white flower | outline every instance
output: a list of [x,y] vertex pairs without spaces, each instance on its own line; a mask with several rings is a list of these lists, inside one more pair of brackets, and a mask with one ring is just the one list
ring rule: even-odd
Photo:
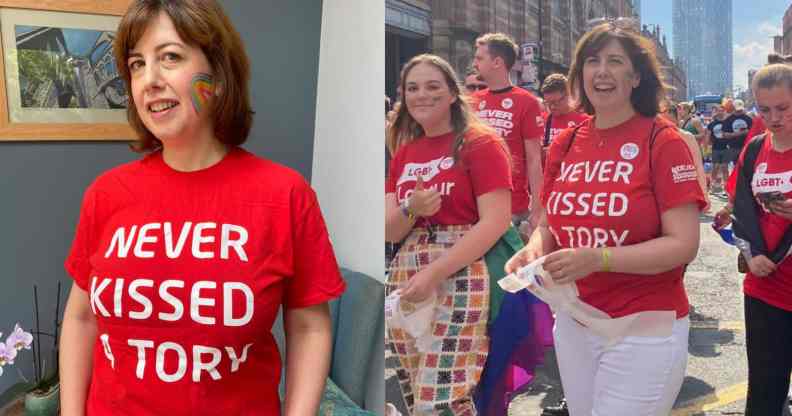
[[14,328],[13,332],[9,335],[5,343],[7,347],[16,349],[17,350],[26,349],[30,349],[33,341],[33,336],[29,333],[24,331],[17,322]]

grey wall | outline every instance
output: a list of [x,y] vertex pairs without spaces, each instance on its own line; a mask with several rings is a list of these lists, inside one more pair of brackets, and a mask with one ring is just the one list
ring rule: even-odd
[[[66,298],[71,281],[63,269],[63,262],[70,246],[79,211],[83,190],[100,172],[138,157],[122,143],[0,143],[0,270],[0,331],[4,338],[18,321],[26,328],[32,327],[33,284],[39,286],[41,311],[43,315],[42,330],[52,331],[57,280],[64,284],[62,299]],[[254,127],[246,148],[256,153],[295,168],[310,179],[314,132],[315,104],[321,18],[321,0],[288,1],[270,0],[247,1],[239,0],[225,0],[223,5],[242,36],[252,63],[251,92],[256,113]],[[0,393],[18,381],[15,369],[6,367],[4,376],[0,376]],[[23,351],[18,358],[18,365],[27,375],[32,373],[31,351]]]

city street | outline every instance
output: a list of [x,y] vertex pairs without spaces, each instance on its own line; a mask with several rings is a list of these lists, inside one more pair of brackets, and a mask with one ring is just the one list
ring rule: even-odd
[[[700,228],[702,239],[697,259],[688,267],[685,281],[691,305],[691,326],[687,375],[671,416],[700,416],[743,415],[746,395],[747,369],[742,299],[742,275],[736,271],[737,248],[727,246],[711,228],[712,215],[702,215]],[[531,386],[516,396],[511,402],[509,416],[539,416],[543,406],[555,404],[560,394],[559,382],[548,368],[556,364],[550,358]],[[712,214],[725,204],[725,198],[712,197]]]

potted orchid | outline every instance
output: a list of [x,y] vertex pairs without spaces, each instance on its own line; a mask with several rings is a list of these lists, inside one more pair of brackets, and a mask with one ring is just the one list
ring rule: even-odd
[[[0,377],[14,364],[25,350],[32,350],[32,355],[34,374],[28,379],[18,367],[16,369],[19,376],[24,382],[12,387],[12,391],[21,390],[24,394],[25,416],[53,416],[58,414],[60,405],[60,391],[58,367],[58,330],[60,323],[58,319],[60,302],[60,284],[58,284],[58,292],[55,319],[55,334],[43,332],[39,329],[38,296],[37,289],[34,285],[34,316],[36,324],[34,331],[26,332],[18,322],[3,343],[0,332]],[[47,360],[42,359],[41,335],[51,337],[54,341],[52,351],[52,359],[48,367]]]

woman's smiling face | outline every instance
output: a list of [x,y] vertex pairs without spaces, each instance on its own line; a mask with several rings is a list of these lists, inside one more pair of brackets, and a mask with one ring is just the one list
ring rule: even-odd
[[442,123],[450,123],[451,115],[451,105],[457,98],[451,91],[441,70],[428,63],[421,63],[414,66],[406,76],[405,85],[405,100],[409,114],[427,131],[431,130]]
[[130,50],[127,63],[131,76],[131,93],[138,113],[145,126],[156,137],[165,143],[170,139],[192,137],[207,129],[212,132],[212,121],[208,109],[214,90],[211,67],[205,55],[200,48],[190,45],[181,38],[176,30],[170,17],[161,12],[158,17],[150,24],[134,48]]
[[618,40],[612,39],[594,55],[587,57],[584,61],[582,73],[584,92],[597,113],[605,111],[620,111],[626,106],[632,106],[630,99],[632,92],[640,83],[640,78],[635,71],[633,64],[626,52]]

